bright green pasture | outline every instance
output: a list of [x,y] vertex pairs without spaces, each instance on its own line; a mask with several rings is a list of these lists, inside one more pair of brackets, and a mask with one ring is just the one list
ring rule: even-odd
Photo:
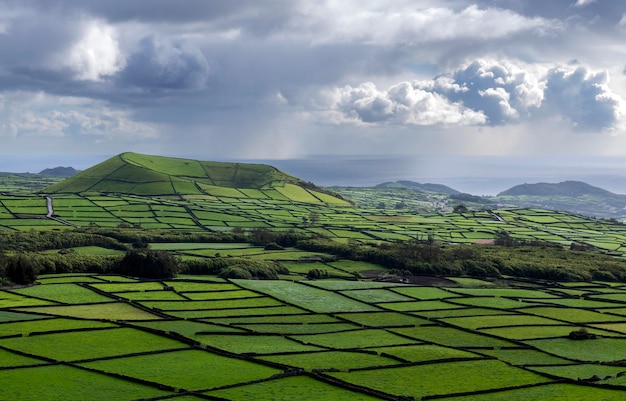
[[255,298],[229,299],[205,300],[194,301],[196,300],[182,301],[144,301],[140,303],[144,306],[153,309],[157,309],[165,311],[188,311],[199,310],[228,309],[251,308],[279,306],[283,303],[269,297],[253,297]]
[[533,315],[513,314],[507,314],[505,315],[500,315],[469,317],[461,317],[443,318],[442,321],[452,325],[474,330],[491,327],[512,326],[554,325],[562,324],[561,322]]
[[398,302],[378,303],[378,306],[388,309],[396,311],[409,311],[418,312],[434,310],[445,309],[453,309],[462,308],[462,306],[457,305],[442,301],[435,300],[427,301],[417,301],[413,300],[415,301]]
[[329,372],[330,376],[358,385],[371,388],[398,396],[411,396],[417,399],[427,396],[450,394],[528,385],[549,382],[549,380],[537,374],[513,367],[496,360],[472,360],[468,361],[450,362],[403,367],[345,372]]
[[307,286],[296,282],[267,280],[263,281],[259,280],[255,281],[245,280],[234,280],[238,285],[255,291],[264,293],[288,303],[320,313],[336,312],[363,311],[376,311],[378,309],[368,304],[353,300],[338,294]]
[[0,324],[0,337],[18,335],[28,336],[32,333],[44,333],[50,331],[66,331],[79,329],[100,328],[107,328],[115,327],[113,324],[105,322],[74,319],[56,318],[51,319],[43,319],[14,322],[7,322]]
[[624,398],[624,390],[608,389],[587,386],[580,384],[550,384],[509,390],[447,398],[446,401],[506,401],[517,400],[540,401],[548,400],[553,401],[584,401],[591,400],[614,401],[622,401]]
[[475,351],[475,352],[496,358],[507,363],[520,366],[531,365],[558,365],[569,364],[573,363],[569,360],[557,357],[534,349],[526,348],[496,348],[494,349],[483,349]]
[[184,343],[164,337],[130,328],[115,328],[109,329],[64,332],[51,334],[41,334],[32,336],[0,339],[0,345],[9,349],[14,350],[41,357],[49,358],[59,361],[73,361],[122,355],[171,349],[178,349],[187,347]]
[[317,314],[307,313],[305,314],[290,314],[251,316],[236,316],[221,318],[217,318],[211,319],[212,322],[239,326],[239,325],[256,324],[309,324],[332,323],[339,323],[343,321],[329,314]]
[[21,313],[17,312],[0,310],[0,324],[7,322],[23,321],[40,319],[44,319],[49,317],[40,315],[27,313]]
[[364,290],[340,291],[341,294],[360,301],[368,302],[372,303],[387,302],[391,302],[410,301],[413,299],[402,295],[388,290],[382,289],[366,289]]
[[388,312],[361,312],[338,314],[336,316],[341,318],[364,326],[375,327],[388,327],[415,326],[425,324],[433,324],[430,321],[410,315],[394,312]]
[[374,353],[339,351],[322,351],[320,352],[305,352],[294,354],[265,356],[258,359],[279,363],[296,368],[306,369],[308,371],[315,369],[335,369],[343,371],[350,369],[354,369],[379,366],[394,365],[400,363],[397,359],[381,356]]
[[330,385],[307,376],[294,376],[284,378],[220,390],[209,392],[208,395],[219,397],[234,401],[291,401],[295,400],[302,401],[335,400],[350,401],[372,401],[379,400],[379,398],[342,388]]
[[390,331],[419,340],[441,345],[458,348],[506,347],[516,345],[510,342],[474,333],[452,328],[440,326],[420,326],[411,328],[399,328],[391,329]]
[[[208,335],[198,334],[195,337],[196,340],[205,345],[238,354],[273,354],[291,352],[300,352],[320,350],[321,348],[314,345],[303,344],[297,341],[295,341],[281,335],[249,335],[228,333],[222,334],[213,333]],[[292,337],[297,339],[297,336]]]
[[589,362],[609,362],[626,360],[626,338],[598,338],[593,340],[579,341],[573,341],[567,338],[556,338],[552,339],[541,339],[524,341],[526,344],[546,352],[565,358],[573,360]]
[[104,302],[110,302],[115,300],[110,298],[76,284],[69,283],[67,284],[49,284],[40,286],[36,286],[15,290],[16,293],[29,296],[34,296],[56,302],[70,304],[76,304]]
[[333,349],[354,349],[372,347],[378,347],[396,345],[402,345],[411,343],[415,341],[392,333],[381,329],[362,329],[333,333],[302,335],[294,335],[293,338],[308,344],[312,344]]
[[349,323],[312,324],[287,324],[273,323],[271,324],[239,324],[238,327],[244,328],[250,331],[258,333],[277,333],[283,335],[314,334],[329,333],[359,329],[359,327]]
[[393,346],[378,348],[372,348],[371,350],[379,353],[382,355],[391,355],[408,362],[419,362],[443,360],[458,359],[484,358],[482,356],[475,353],[470,352],[454,348],[422,343],[422,344]]
[[49,362],[47,361],[35,358],[29,357],[2,349],[0,349],[0,371],[2,368],[35,365],[46,364]]
[[0,399],[8,401],[83,401],[87,400],[100,401],[126,401],[132,399],[143,399],[173,394],[156,387],[125,380],[120,378],[62,365],[46,366],[0,370],[0,380],[3,384],[0,388]]
[[532,314],[571,323],[601,323],[608,322],[623,321],[625,317],[619,316],[611,315],[590,310],[573,308],[574,307],[532,307],[521,310],[525,313]]
[[71,317],[89,319],[126,320],[145,320],[160,319],[160,317],[126,303],[120,302],[109,303],[99,304],[75,305],[20,308],[15,310],[65,317]]
[[135,322],[134,325],[137,326],[149,328],[166,333],[171,332],[177,333],[192,339],[200,332],[211,333],[222,333],[224,332],[239,333],[245,332],[242,330],[237,328],[208,323],[204,323],[196,321],[184,320],[161,320],[157,321],[153,321]]
[[169,316],[177,317],[186,319],[199,318],[204,319],[230,317],[247,316],[283,315],[288,315],[295,314],[304,313],[308,312],[295,306],[282,305],[278,306],[257,307],[233,308],[223,309],[201,310],[175,311],[168,311]]
[[597,364],[569,364],[571,365],[549,366],[533,366],[528,368],[531,370],[573,380],[578,380],[589,379],[596,375],[598,378],[614,377],[618,374],[626,373],[626,367],[601,365]]
[[0,308],[13,308],[31,306],[51,305],[55,303],[52,301],[42,300],[4,291],[0,291]]
[[443,289],[434,287],[422,287],[407,286],[403,287],[397,287],[393,289],[393,291],[416,299],[421,300],[435,300],[448,298],[459,296],[448,291],[447,289]]

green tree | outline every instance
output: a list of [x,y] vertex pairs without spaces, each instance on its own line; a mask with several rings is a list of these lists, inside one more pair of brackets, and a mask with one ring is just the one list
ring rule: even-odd
[[179,269],[179,261],[167,251],[139,250],[135,249],[127,252],[122,260],[120,261],[119,268],[120,273],[131,276],[145,278],[170,278],[175,276]]

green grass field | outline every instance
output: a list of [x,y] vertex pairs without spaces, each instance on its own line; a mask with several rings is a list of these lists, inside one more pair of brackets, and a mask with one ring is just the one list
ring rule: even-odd
[[[208,396],[231,400],[253,399],[270,400],[336,398],[351,400],[397,399],[404,396],[470,400],[513,399],[536,400],[553,399],[557,388],[562,399],[618,399],[625,396],[626,317],[612,311],[626,309],[626,300],[613,299],[613,308],[605,308],[603,303],[592,303],[585,310],[565,302],[559,306],[529,306],[512,309],[501,300],[552,302],[571,299],[567,292],[578,291],[576,297],[604,293],[615,295],[626,294],[624,287],[610,283],[569,283],[565,286],[536,283],[532,289],[514,286],[481,288],[417,286],[408,284],[342,280],[305,282],[242,280],[200,280],[182,277],[164,282],[145,282],[114,276],[82,274],[58,276],[72,281],[46,283],[17,290],[0,292],[7,303],[0,308],[0,377],[6,385],[0,386],[0,398],[8,400],[53,399],[155,399],[168,395],[180,400]],[[597,338],[579,341],[568,339],[568,333],[582,327]],[[406,311],[392,305],[428,303],[429,308]],[[86,396],[84,387],[100,391],[95,397]],[[580,380],[595,377],[603,380],[590,383]],[[476,299],[490,306],[476,308]],[[453,310],[443,300],[458,303]],[[199,300],[186,298],[195,293]]]

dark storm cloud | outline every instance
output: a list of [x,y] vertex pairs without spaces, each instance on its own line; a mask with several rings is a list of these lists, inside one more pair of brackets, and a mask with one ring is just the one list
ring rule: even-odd
[[547,73],[545,96],[543,108],[545,112],[561,114],[574,124],[576,129],[584,131],[595,131],[610,128],[620,120],[620,109],[625,100],[607,90],[608,77],[605,71],[596,72],[582,66],[573,69],[553,68]]
[[122,87],[129,86],[138,87],[149,91],[155,89],[193,89],[198,90],[204,88],[210,73],[210,67],[203,53],[197,48],[181,43],[159,42],[154,38],[145,38],[140,42],[139,49],[127,59],[125,68],[118,74],[117,81]]

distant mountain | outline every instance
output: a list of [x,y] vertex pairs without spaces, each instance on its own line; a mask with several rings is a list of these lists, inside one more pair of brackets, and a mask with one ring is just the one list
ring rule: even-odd
[[45,169],[39,172],[39,174],[44,175],[58,177],[70,177],[80,172],[80,170],[77,170],[72,167],[65,167],[57,166],[59,167]]
[[622,219],[626,218],[626,195],[616,194],[580,181],[567,181],[559,183],[547,183],[525,184],[515,186],[498,194],[492,201],[502,205],[518,207],[531,207],[570,212],[587,216]]
[[461,192],[447,186],[441,184],[425,183],[424,184],[416,182],[404,180],[398,180],[400,181],[382,183],[375,186],[377,188],[404,188],[436,193],[452,195],[457,195],[461,194]]
[[520,184],[500,193],[496,196],[516,196],[520,195],[537,196],[563,196],[576,197],[585,195],[602,196],[607,196],[611,197],[617,195],[611,192],[580,181],[565,181],[556,184],[552,183]]

